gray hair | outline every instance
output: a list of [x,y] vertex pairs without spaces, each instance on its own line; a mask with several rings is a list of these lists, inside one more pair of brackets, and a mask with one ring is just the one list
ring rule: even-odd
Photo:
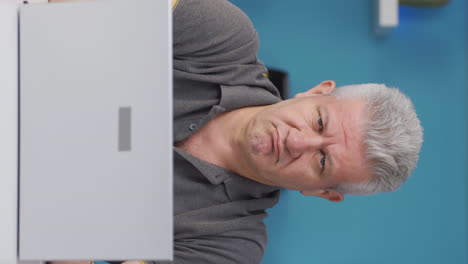
[[362,99],[366,102],[369,118],[363,131],[364,135],[364,143],[366,150],[365,156],[371,169],[372,177],[369,182],[361,183],[343,183],[332,188],[343,194],[368,195],[383,192],[387,192],[394,191],[404,183],[410,175],[412,171],[416,166],[423,139],[423,131],[411,100],[402,93],[397,88],[390,88],[382,84],[361,84],[357,85],[344,86],[336,89],[331,95],[339,99]]

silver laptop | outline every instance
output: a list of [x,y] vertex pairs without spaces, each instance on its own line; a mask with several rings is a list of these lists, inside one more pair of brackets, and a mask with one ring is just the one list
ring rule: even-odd
[[141,0],[96,0],[79,2],[24,5],[20,10],[20,184],[19,259],[24,260],[125,260],[132,259],[155,260],[171,260],[173,255],[172,190],[172,50],[171,8],[169,1]]

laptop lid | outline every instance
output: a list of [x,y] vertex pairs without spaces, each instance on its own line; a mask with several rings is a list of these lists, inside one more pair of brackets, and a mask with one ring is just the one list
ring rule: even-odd
[[20,200],[19,257],[23,260],[124,260],[131,259],[172,260],[173,238],[172,217],[172,54],[171,6],[169,1],[139,0],[95,0],[78,2],[25,5],[20,9]]

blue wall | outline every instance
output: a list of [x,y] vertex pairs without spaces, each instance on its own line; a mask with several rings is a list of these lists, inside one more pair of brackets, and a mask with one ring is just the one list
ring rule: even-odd
[[347,197],[344,202],[336,204],[317,198],[305,197],[294,191],[284,191],[280,203],[269,212],[270,216],[267,220],[270,241],[263,264],[306,263],[357,263],[361,264],[410,263],[468,263],[467,149],[467,48],[466,37],[468,29],[465,19],[468,5],[464,0],[454,0],[446,7],[435,9],[400,8],[400,25],[386,38],[377,38],[372,30],[372,0],[339,1],[335,0],[300,0],[292,1],[270,0],[231,0],[250,16],[260,35],[260,48],[259,57],[268,65],[284,69],[290,72],[292,93],[303,91],[317,84],[322,80],[333,79],[340,85],[368,82],[381,82],[398,87],[412,98],[425,130],[425,140],[418,167],[406,185],[398,192],[367,197]]

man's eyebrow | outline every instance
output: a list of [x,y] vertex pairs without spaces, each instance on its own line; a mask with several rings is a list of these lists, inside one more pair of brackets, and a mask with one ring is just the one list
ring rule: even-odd
[[326,107],[322,105],[321,107],[320,105],[320,111],[323,124],[323,132],[326,132],[328,127],[329,119],[329,113],[327,108]]
[[325,167],[326,174],[327,176],[331,176],[332,169],[333,167],[333,163],[332,158],[330,152],[327,152],[326,157],[326,169]]
[[[330,117],[328,109],[324,106],[322,105],[320,108],[321,116],[323,124],[323,133],[326,133],[329,128],[329,119]],[[326,150],[326,159],[325,174],[330,176],[333,165],[332,156],[329,150],[329,148],[327,152]]]

